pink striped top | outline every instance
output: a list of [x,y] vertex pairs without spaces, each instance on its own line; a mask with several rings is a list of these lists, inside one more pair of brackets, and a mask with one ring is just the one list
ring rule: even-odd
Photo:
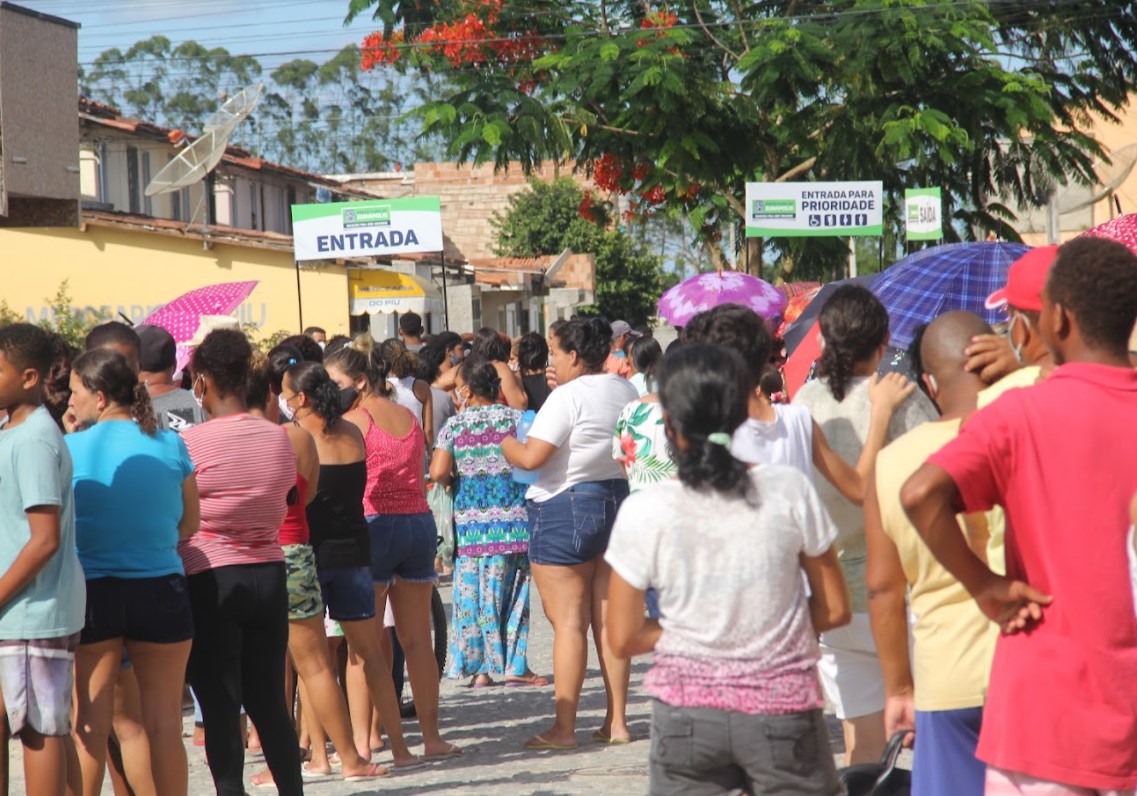
[[287,512],[287,496],[297,479],[295,454],[284,428],[246,413],[213,419],[184,431],[182,436],[195,467],[201,507],[201,528],[195,535],[178,544],[187,576],[223,566],[284,561],[278,534]]
[[379,428],[368,413],[369,425],[365,439],[367,470],[367,479],[363,502],[364,512],[368,517],[379,514],[398,515],[430,513],[423,486],[423,467],[425,452],[425,436],[419,424],[412,421],[410,431],[402,437],[395,437]]

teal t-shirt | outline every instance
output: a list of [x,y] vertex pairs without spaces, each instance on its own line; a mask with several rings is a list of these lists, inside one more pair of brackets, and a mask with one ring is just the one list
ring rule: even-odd
[[39,506],[60,506],[60,547],[45,566],[28,585],[0,608],[0,640],[26,640],[65,637],[80,631],[84,627],[86,594],[83,574],[75,550],[75,523],[73,510],[72,461],[62,435],[48,411],[40,406],[22,423],[13,428],[0,430],[0,571],[7,570],[31,537],[26,510]]
[[73,461],[77,551],[87,580],[104,577],[146,578],[185,573],[177,551],[179,522],[183,513],[182,484],[194,469],[186,446],[176,432],[161,430],[149,437],[133,420],[111,420],[66,437]]

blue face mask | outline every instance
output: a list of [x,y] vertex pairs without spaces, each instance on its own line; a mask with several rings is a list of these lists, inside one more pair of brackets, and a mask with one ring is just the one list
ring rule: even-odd
[[620,359],[626,358],[626,353],[622,350],[617,350],[612,352],[614,356]]

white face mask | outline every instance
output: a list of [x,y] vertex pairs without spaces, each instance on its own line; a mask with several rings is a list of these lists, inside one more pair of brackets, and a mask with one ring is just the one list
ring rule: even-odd
[[325,349],[326,343],[326,341],[317,341],[317,343],[322,350]]
[[292,409],[282,395],[278,395],[278,404],[281,415],[287,420],[292,420],[294,413]]
[[1013,329],[1019,318],[1019,313],[1012,312],[1010,321],[1009,321],[1006,334],[1016,360],[1020,365],[1024,364],[1022,353],[1023,344],[1015,345],[1013,337]]
[[[191,388],[191,394],[199,409],[203,409],[203,398],[205,387],[204,379],[202,376],[198,376]],[[199,381],[202,385],[202,396],[198,395],[196,388]]]

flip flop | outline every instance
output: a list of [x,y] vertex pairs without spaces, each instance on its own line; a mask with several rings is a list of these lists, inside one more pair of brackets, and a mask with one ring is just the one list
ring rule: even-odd
[[631,738],[614,738],[600,730],[596,730],[591,735],[591,740],[596,743],[603,743],[613,745],[625,745],[631,742]]
[[250,780],[254,787],[259,788],[275,788],[276,784],[272,776],[271,772],[266,770],[253,775]]
[[512,679],[504,681],[504,687],[519,687],[530,686],[541,687],[549,685],[551,681],[544,677],[535,674],[522,679]]
[[301,768],[302,779],[310,780],[327,778],[332,776],[334,774],[330,769],[327,773],[319,772],[310,769],[310,762],[303,762]]
[[558,744],[550,741],[540,735],[537,735],[524,744],[524,748],[529,750],[544,751],[568,751],[577,749],[578,745],[575,742],[571,744]]
[[369,765],[367,774],[363,774],[348,776],[344,777],[344,782],[351,783],[359,782],[388,777],[392,774],[388,767],[375,763]]
[[408,771],[425,767],[428,763],[428,761],[422,757],[417,757],[412,762],[404,763],[405,764],[394,763],[391,767],[392,772],[399,772]]
[[442,761],[462,756],[463,750],[456,745],[450,744],[446,752],[428,755],[423,755],[422,760],[429,762],[435,762]]

